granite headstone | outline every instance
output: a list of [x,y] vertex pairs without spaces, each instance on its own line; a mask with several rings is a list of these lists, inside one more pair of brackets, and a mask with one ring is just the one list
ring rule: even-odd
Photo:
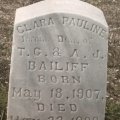
[[107,64],[108,40],[107,41],[108,33],[108,26],[101,10],[87,3],[77,0],[47,0],[45,1],[39,2],[29,6],[17,9],[16,13],[14,29],[12,52],[11,62],[10,79],[9,85],[8,106],[8,114],[7,120],[104,120],[106,97]]

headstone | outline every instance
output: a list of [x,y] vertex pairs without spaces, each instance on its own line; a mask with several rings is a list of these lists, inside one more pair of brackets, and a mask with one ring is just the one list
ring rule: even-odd
[[48,0],[39,2],[29,6],[17,9],[15,21],[13,42],[12,51],[11,67],[10,74],[9,94],[8,103],[8,114],[7,120],[104,120],[105,109],[106,95],[107,64],[107,56],[108,42],[107,38],[108,34],[108,27],[103,14],[99,9],[87,3],[77,0]]

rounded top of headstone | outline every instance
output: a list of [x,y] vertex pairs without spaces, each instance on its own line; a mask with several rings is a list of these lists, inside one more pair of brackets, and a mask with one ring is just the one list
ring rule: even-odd
[[80,0],[44,0],[46,1],[42,1],[25,7],[19,8],[18,8],[16,12],[15,23],[16,24],[32,19],[37,17],[42,16],[49,14],[56,13],[63,13],[74,14],[89,18],[102,24],[106,26],[107,28],[108,26],[104,17],[103,12],[99,9],[90,4],[87,3]]

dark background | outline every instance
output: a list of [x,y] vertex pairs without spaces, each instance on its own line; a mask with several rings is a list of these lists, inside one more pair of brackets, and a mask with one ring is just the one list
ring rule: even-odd
[[[105,16],[108,23],[110,32],[109,35],[109,44],[108,63],[108,70],[107,89],[107,93],[106,116],[106,120],[120,120],[120,0],[82,0],[94,5],[95,6],[103,10]],[[42,0],[0,0],[0,120],[6,120],[6,116],[7,98],[8,89],[9,77],[10,64],[11,50],[12,42],[13,26],[15,14],[15,10],[20,7],[35,3]]]

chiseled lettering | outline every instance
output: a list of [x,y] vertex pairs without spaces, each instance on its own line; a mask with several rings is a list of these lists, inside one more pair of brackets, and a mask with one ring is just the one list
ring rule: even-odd
[[93,24],[86,20],[78,18],[72,18],[74,17],[70,18],[72,17],[63,16],[62,19],[62,23],[65,25],[74,26],[82,28],[85,30],[87,30],[94,33],[98,34],[99,36],[104,38],[105,36],[106,30],[105,30],[101,27],[99,25]]
[[88,65],[88,63],[81,63],[81,71],[85,71],[83,70],[86,69]]
[[71,18],[71,20],[69,22],[70,25],[74,25],[75,26],[76,25],[75,18]]
[[90,117],[85,117],[85,120],[90,120]]
[[38,118],[32,118],[28,117],[24,118],[19,116],[11,116],[7,118],[9,119],[7,120],[41,120]]
[[14,87],[12,89],[12,97],[16,97],[15,96],[21,97],[22,95],[22,88],[16,89],[18,88]]
[[69,62],[66,62],[66,67],[65,71],[69,71]]
[[98,120],[98,117],[95,116],[94,118],[93,116],[93,120]]
[[77,105],[75,104],[70,104],[70,108],[71,112],[76,112],[77,110]]
[[86,90],[86,98],[92,98],[93,93],[91,89],[87,89],[89,90]]
[[61,56],[61,53],[59,48],[57,47],[53,49],[53,55],[56,56]]
[[[49,103],[51,104],[47,103],[36,103],[38,112],[45,112],[50,111],[51,113],[55,111],[59,112],[60,113],[64,113],[68,110],[72,113],[76,113],[80,108],[81,107],[77,104],[73,103],[65,103],[67,104],[63,103]],[[92,120],[99,120],[97,118],[99,117],[93,117]],[[87,117],[89,116],[84,116]]]
[[39,48],[35,48],[34,51],[34,55],[38,56],[41,55],[41,49]]
[[55,70],[61,70],[59,71],[63,70],[63,67],[59,67],[61,66],[60,63],[56,62],[55,62]]
[[[59,62],[50,62],[50,66],[52,66],[50,67],[50,70],[56,70],[57,71],[58,70],[58,71],[63,71],[63,67],[60,64]],[[60,67],[61,66],[61,67]]]
[[57,83],[57,81],[58,81],[56,76],[55,75],[51,75],[51,82],[53,83]]
[[24,92],[24,97],[33,97],[31,95],[31,91],[29,89],[25,89]]
[[33,29],[29,26],[31,25],[24,24],[25,31],[31,31]]
[[53,65],[54,67],[54,62],[52,60],[50,63],[50,70],[53,70],[54,69]]
[[63,17],[63,24],[66,24],[68,22],[69,18],[70,17]]
[[[27,42],[32,43],[32,42],[36,43],[39,42],[43,42],[44,40],[41,35],[34,35],[30,34],[32,35],[27,36],[29,35],[22,35],[21,38],[21,42]],[[34,51],[34,53],[37,53],[35,55],[39,53],[40,53],[39,50],[41,48],[36,47]]]
[[94,94],[96,99],[99,99],[101,91],[96,89],[95,91],[94,89]]
[[23,47],[18,47],[20,57],[21,56],[22,56],[25,50],[25,48]]
[[44,19],[40,19],[39,22],[40,22],[40,26],[45,26],[46,24],[46,20]]
[[74,71],[78,66],[78,63],[72,63],[72,69],[70,70]]
[[73,120],[98,120],[98,117],[94,116],[93,117],[87,116],[76,116],[71,119]]
[[45,83],[46,82],[45,77],[45,75],[38,75],[38,81],[41,83]]
[[99,32],[101,29],[101,27],[97,25],[93,24],[90,30],[93,32],[98,33],[99,33]]
[[74,49],[73,53],[72,53],[71,57],[78,57],[78,49]]
[[71,83],[75,84],[76,83],[80,83],[81,81],[81,77],[79,76],[67,76],[63,75],[65,76],[61,75],[63,76],[52,75],[48,76],[44,75],[39,75],[37,76],[38,78],[38,82],[41,83],[49,83],[53,84],[58,83],[68,84]]
[[64,15],[63,20],[63,24],[68,25],[72,26],[70,25],[74,26],[81,27],[84,29],[90,30],[89,29],[89,24],[88,26],[89,22],[88,21],[77,18],[74,18],[66,17]]
[[28,64],[28,69],[31,70],[35,70],[36,66],[36,65],[35,61],[29,61]]
[[45,111],[45,105],[42,103],[36,103],[38,108],[38,111],[42,112]]
[[12,97],[16,97],[21,98],[19,97],[25,98],[29,98],[40,99],[41,95],[41,91],[40,90],[32,89],[34,90],[25,88],[19,88],[13,87],[12,90]]
[[28,61],[28,65],[27,63],[28,67],[27,66],[28,70],[32,71],[37,70],[41,70],[46,71],[50,70],[51,71],[64,71],[69,72],[67,71],[71,72],[70,71],[72,72],[77,70],[81,70],[82,72],[86,67],[87,69],[88,63],[79,63],[75,62],[77,63],[69,62],[63,62],[65,61],[61,62],[53,61],[48,62],[42,61],[38,62],[34,61]]
[[102,29],[99,33],[100,36],[104,38],[105,34],[106,34],[106,30]]
[[58,120],[63,120],[63,117],[61,116],[59,116],[55,119]]
[[60,112],[65,111],[65,104],[58,104],[58,111]]
[[82,27],[83,25],[84,20],[80,19],[77,20],[77,25],[78,27]]
[[25,31],[23,26],[17,26],[17,30],[19,33],[23,33]]
[[46,65],[44,61],[42,61],[40,66],[39,70],[47,70]]
[[40,27],[40,25],[38,21],[37,20],[33,22],[34,26],[33,28],[35,29],[39,27]]
[[22,35],[21,40],[23,42],[25,42],[25,37],[26,36]]
[[38,28],[46,26],[49,26],[54,24],[54,19],[50,17],[48,18],[42,18],[44,19],[37,18],[36,20],[32,20],[31,23],[28,24],[28,23],[20,25],[18,25],[16,29],[17,29],[18,33],[22,33],[21,34],[26,32],[31,31]]
[[58,35],[58,42],[62,42],[66,41],[67,38],[62,35]]
[[50,104],[50,111],[53,111],[53,104]]
[[49,115],[48,120],[62,120],[63,119],[62,116],[56,116],[58,117],[50,116]]
[[62,83],[69,83],[69,79],[68,76],[61,76],[62,80]]
[[80,76],[61,76],[60,78],[62,83],[80,83],[81,79],[80,81]]
[[89,27],[88,21],[84,21],[84,23],[83,28],[87,30],[91,29]]
[[99,26],[94,24],[93,24],[90,30],[91,31],[98,34],[99,36],[104,37],[105,37],[106,30],[105,30]]
[[73,82],[73,83],[77,83],[75,82],[80,83],[81,79],[80,81],[80,76],[75,77],[77,76],[72,76]]
[[95,54],[94,52],[93,55],[94,58],[98,58],[100,54],[100,51],[98,49]]
[[33,92],[34,99],[35,98],[36,98],[40,99],[41,97],[41,90],[36,90],[36,88]]
[[50,25],[54,24],[54,20],[51,18],[49,18],[48,23],[48,25]]
[[54,120],[54,116],[50,116],[49,115],[48,120]]

